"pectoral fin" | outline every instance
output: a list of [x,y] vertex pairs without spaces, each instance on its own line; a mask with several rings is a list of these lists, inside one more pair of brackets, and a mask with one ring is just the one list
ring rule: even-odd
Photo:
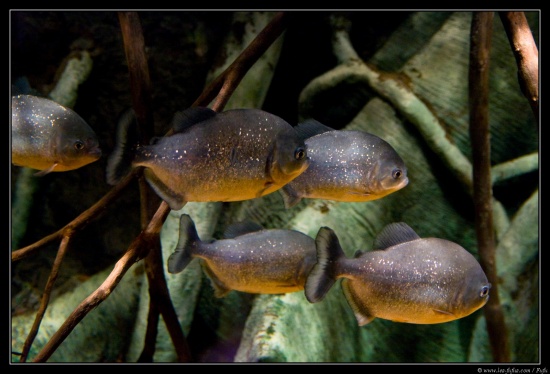
[[59,164],[55,163],[50,168],[46,169],[43,170],[35,173],[34,175],[40,177],[45,175],[53,171],[54,169],[54,168]]
[[285,208],[288,209],[294,206],[299,203],[302,199],[294,188],[288,184],[286,184],[279,190],[284,202]]
[[437,314],[442,314],[452,316],[454,317],[454,314],[450,312],[442,310],[435,309],[431,309]]

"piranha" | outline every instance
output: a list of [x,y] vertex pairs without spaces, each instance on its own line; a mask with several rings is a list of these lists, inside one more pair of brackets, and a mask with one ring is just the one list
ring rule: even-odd
[[405,163],[392,146],[378,136],[363,131],[347,130],[335,130],[311,119],[297,125],[296,129],[305,141],[308,148],[308,156],[310,160],[310,165],[306,171],[286,185],[280,190],[286,209],[292,207],[300,202],[304,198],[314,198],[346,202],[363,202],[379,199],[403,188],[408,185],[407,169]]
[[209,241],[200,241],[194,222],[188,215],[184,214],[180,216],[180,227],[179,240],[175,250],[168,259],[168,271],[173,274],[183,271],[194,257],[202,260],[203,271],[210,277],[216,297],[223,297],[232,290],[249,293],[278,294],[294,292],[303,290],[307,275],[316,262],[316,251],[314,239],[298,231],[283,229],[264,229],[261,225],[251,222],[240,222],[229,226],[224,234],[224,239]]
[[[186,202],[206,202],[211,201],[226,202],[247,200],[260,197],[276,191],[307,169],[309,162],[304,141],[300,139],[293,126],[277,116],[258,109],[234,109],[219,113],[204,107],[193,107],[175,114],[172,124],[173,135],[153,139],[152,144],[129,147],[129,143],[126,139],[129,127],[134,121],[132,115],[124,116],[119,125],[119,144],[109,159],[107,169],[107,182],[115,185],[131,167],[144,167],[145,178],[159,196],[168,203],[171,209],[180,210]],[[129,165],[122,161],[130,160]]]
[[32,95],[17,95],[12,97],[12,117],[11,134],[12,164],[41,170],[35,174],[39,176],[54,172],[62,172],[76,169],[98,160],[101,156],[101,151],[96,134],[88,124],[75,112],[49,99]]
[[360,327],[378,318],[399,322],[418,324],[431,324],[449,322],[469,315],[485,305],[489,298],[490,283],[480,265],[472,254],[456,243],[438,238],[420,238],[413,229],[403,222],[388,224],[376,237],[372,251],[357,251],[354,258],[346,258],[334,230],[322,226],[316,238],[316,244],[318,261],[311,271],[305,286],[305,296],[312,304],[321,300],[338,278],[342,278],[341,287]]

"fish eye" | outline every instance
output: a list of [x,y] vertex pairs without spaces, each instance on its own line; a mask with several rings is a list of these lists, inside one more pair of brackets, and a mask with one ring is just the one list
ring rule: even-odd
[[399,169],[394,169],[392,172],[392,177],[395,179],[399,179],[402,175],[402,171]]
[[300,160],[304,159],[306,155],[306,151],[305,148],[301,147],[298,147],[295,151],[294,156],[296,160]]
[[74,148],[77,150],[81,150],[84,149],[84,143],[81,141],[76,141],[74,144]]
[[490,283],[489,285],[483,286],[481,289],[480,293],[480,297],[484,297],[488,295],[489,294],[489,290],[491,287]]

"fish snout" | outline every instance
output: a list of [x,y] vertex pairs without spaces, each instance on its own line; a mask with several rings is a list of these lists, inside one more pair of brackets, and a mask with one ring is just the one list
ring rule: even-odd
[[89,156],[93,158],[98,159],[102,156],[102,151],[97,140],[98,139],[91,138],[87,139],[85,145],[88,150],[88,152]]
[[95,147],[90,150],[90,155],[95,158],[99,159],[102,155],[102,151],[99,147]]
[[403,175],[405,176],[401,178],[401,180],[396,187],[398,188],[396,189],[401,189],[407,186],[409,182],[407,175]]

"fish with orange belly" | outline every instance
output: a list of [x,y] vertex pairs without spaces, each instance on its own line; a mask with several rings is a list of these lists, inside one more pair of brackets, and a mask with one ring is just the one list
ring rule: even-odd
[[360,326],[367,324],[377,318],[400,322],[416,324],[432,324],[448,322],[465,317],[484,306],[489,298],[490,283],[480,265],[473,255],[454,242],[437,238],[421,238],[404,222],[388,224],[375,239],[373,251],[357,251],[354,258],[346,258],[336,235],[332,229],[325,227],[320,229],[316,239],[316,244],[318,261],[311,271],[305,286],[305,296],[312,304],[321,301],[337,279],[343,278],[341,285],[345,296]]
[[173,134],[155,139],[148,145],[133,144],[129,139],[135,118],[131,115],[124,116],[119,125],[118,144],[109,158],[107,168],[107,182],[114,185],[134,167],[143,167],[146,180],[159,196],[168,203],[171,209],[179,210],[188,202],[226,202],[247,200],[264,196],[277,190],[307,169],[309,162],[305,145],[292,126],[280,117],[258,109],[234,109],[218,113],[206,107],[192,107],[175,115],[173,121]]
[[300,202],[304,198],[312,198],[346,202],[364,202],[380,199],[403,188],[408,185],[407,169],[403,160],[391,145],[376,135],[362,131],[354,130],[335,130],[312,119],[310,119],[296,126],[296,130],[305,141],[310,159],[310,165],[304,172],[284,186],[280,191],[286,208],[292,207]]
[[194,257],[201,259],[203,269],[210,279],[217,297],[223,297],[232,290],[260,294],[278,294],[294,292],[303,290],[307,275],[316,262],[316,251],[314,239],[298,231],[283,229],[265,229],[259,225],[251,222],[242,222],[231,225],[227,228],[223,239],[210,241],[201,241],[197,233],[195,225],[189,215],[183,214],[180,218],[180,229],[179,240],[175,250],[168,259],[168,272],[178,273],[184,270]]
[[11,148],[12,164],[39,170],[35,175],[41,176],[53,172],[61,172],[77,169],[98,160],[101,156],[101,151],[96,134],[92,129],[76,112],[49,99],[32,95],[12,95]]

